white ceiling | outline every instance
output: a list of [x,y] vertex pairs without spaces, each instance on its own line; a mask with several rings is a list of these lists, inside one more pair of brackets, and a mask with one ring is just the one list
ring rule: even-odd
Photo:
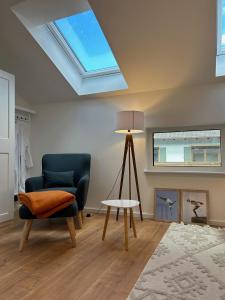
[[[128,84],[129,88],[125,93],[133,93],[160,90],[202,84],[216,81],[215,76],[216,36],[216,0],[138,0],[89,0],[91,5],[113,50]],[[11,11],[9,7],[21,1],[15,0],[1,0],[0,7],[0,68],[16,74],[17,93],[29,101],[36,102],[70,100],[78,97],[38,45]]]

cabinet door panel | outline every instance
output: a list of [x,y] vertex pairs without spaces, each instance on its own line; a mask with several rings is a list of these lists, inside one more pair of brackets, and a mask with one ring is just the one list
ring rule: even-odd
[[9,96],[9,82],[7,79],[0,77],[0,118],[1,122],[0,131],[0,138],[9,138]]
[[14,76],[5,72],[0,70],[0,222],[2,222],[13,218],[14,213],[14,196],[13,192],[14,188],[14,179],[13,181],[14,173],[14,139],[15,117],[15,99]]

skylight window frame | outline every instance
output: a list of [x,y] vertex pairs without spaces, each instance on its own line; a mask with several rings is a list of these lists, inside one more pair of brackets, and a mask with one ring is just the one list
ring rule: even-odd
[[222,36],[222,0],[217,0],[217,56],[224,55],[225,55],[225,47],[223,47],[221,46]]
[[106,76],[116,74],[121,74],[119,67],[106,68],[104,69],[92,71],[86,71],[84,67],[64,37],[58,29],[56,25],[55,26],[54,21],[53,21],[51,22],[50,22],[46,25],[50,32],[54,37],[59,44],[63,49],[66,55],[77,68],[79,72],[82,79],[95,77],[102,76]]

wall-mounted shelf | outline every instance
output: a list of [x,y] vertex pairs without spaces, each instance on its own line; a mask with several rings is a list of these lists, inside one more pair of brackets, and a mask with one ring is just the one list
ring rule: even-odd
[[17,111],[26,112],[31,114],[35,114],[37,113],[33,110],[23,107],[19,106],[15,106],[15,108]]

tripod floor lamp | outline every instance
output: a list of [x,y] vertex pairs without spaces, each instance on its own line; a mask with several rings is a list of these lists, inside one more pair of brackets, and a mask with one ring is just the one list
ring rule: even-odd
[[[144,113],[139,111],[120,111],[117,115],[117,126],[115,132],[118,133],[126,134],[124,151],[122,167],[120,183],[119,192],[119,199],[121,199],[126,165],[127,155],[128,153],[128,170],[129,192],[129,199],[131,199],[131,159],[132,157],[132,162],[134,174],[135,182],[139,204],[140,217],[143,222],[142,207],[138,179],[136,163],[134,147],[133,136],[132,134],[140,133],[144,131]],[[117,221],[119,216],[119,207],[117,210]]]

